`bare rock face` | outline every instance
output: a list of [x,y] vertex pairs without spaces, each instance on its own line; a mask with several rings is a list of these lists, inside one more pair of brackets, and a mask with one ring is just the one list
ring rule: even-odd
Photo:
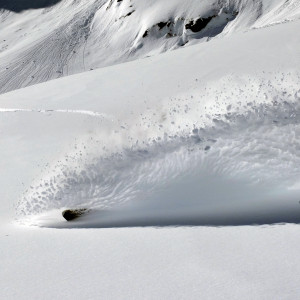
[[84,208],[80,209],[69,209],[62,212],[62,216],[68,221],[71,221],[78,218],[84,214],[88,212],[88,209]]

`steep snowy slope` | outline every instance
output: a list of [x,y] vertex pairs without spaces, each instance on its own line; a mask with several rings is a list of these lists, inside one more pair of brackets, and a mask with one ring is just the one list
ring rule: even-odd
[[[58,79],[0,95],[0,299],[238,299],[298,299],[300,294],[299,226],[300,212],[300,37],[298,33],[300,20],[278,23],[297,16],[297,1],[264,1],[262,17],[252,25],[260,29],[236,32],[218,39],[150,57]],[[62,1],[46,10],[24,11],[19,15],[3,13],[10,17],[31,18],[49,17],[59,6],[67,23],[68,15],[64,9],[66,2]],[[62,209],[71,207],[91,208],[91,213],[74,222],[66,222],[61,215]],[[172,5],[166,1],[149,2],[149,17],[155,2],[159,13],[162,7],[170,7],[171,15],[180,15],[171,10]],[[85,9],[88,1],[69,1],[79,8]],[[256,14],[251,1],[244,9]],[[155,29],[150,29],[145,39],[153,39]],[[20,39],[20,44],[15,41],[16,49],[28,42]],[[144,27],[142,33],[155,24],[156,20]],[[146,2],[136,1],[136,11]],[[7,49],[13,57],[20,52]],[[202,225],[234,225],[219,227],[208,227]],[[194,7],[186,5],[186,9],[192,14]],[[112,3],[109,9],[117,9],[116,3]],[[119,9],[127,1],[119,1]],[[241,11],[232,22],[237,22]]]
[[[142,219],[149,218],[149,224],[169,223],[174,224],[244,224],[292,221],[299,221],[298,204],[300,175],[299,148],[299,36],[294,33],[300,25],[298,21],[233,36],[142,60],[72,76],[4,94],[0,98],[0,106],[2,110],[2,138],[15,143],[14,134],[17,127],[21,141],[33,143],[30,147],[16,147],[14,157],[22,157],[29,151],[30,171],[34,176],[30,184],[28,174],[19,183],[26,181],[27,190],[17,207],[19,216],[30,216],[53,211],[61,219],[60,213],[64,207],[85,207],[100,211],[100,217],[96,215],[95,220],[88,219],[84,226],[103,225],[102,210],[125,208],[132,205],[143,212],[132,214],[139,219],[141,213],[147,212]],[[42,156],[51,155],[46,161],[38,162],[35,147]],[[7,146],[3,155],[9,158],[12,154],[12,146]],[[34,171],[50,163],[49,167],[38,176]],[[128,211],[130,222],[134,216]],[[7,176],[1,179],[5,181],[11,179]],[[122,210],[121,219],[126,219]],[[21,165],[29,167],[25,161]],[[12,162],[4,160],[5,165]]]
[[243,31],[298,19],[300,14],[300,4],[299,0],[286,1],[282,0],[222,0],[218,1],[208,0],[169,1],[161,0],[142,1],[130,0],[103,0],[81,1],[66,0],[58,1],[39,1],[34,6],[29,5],[30,1],[24,1],[20,4],[14,6],[12,1],[1,0],[0,5],[0,92],[5,92],[37,83],[72,74],[139,58],[209,40],[217,36],[224,35],[237,31]]
[[[0,98],[0,198],[1,204],[0,215],[0,299],[170,299],[299,299],[300,262],[299,224],[218,228],[204,227],[95,229],[90,227],[138,226],[142,225],[193,224],[243,224],[299,221],[300,141],[300,123],[299,58],[300,37],[296,33],[300,25],[298,21],[244,33],[141,60],[72,76],[4,94]],[[68,223],[62,220],[60,213],[65,206],[85,206],[102,211],[78,222]],[[49,227],[72,226],[73,230],[23,226],[19,223]]]

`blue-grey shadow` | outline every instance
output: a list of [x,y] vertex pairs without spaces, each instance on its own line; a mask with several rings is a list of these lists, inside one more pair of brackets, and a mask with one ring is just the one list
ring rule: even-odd
[[0,0],[0,10],[7,10],[19,13],[25,10],[34,9],[38,9],[50,7],[62,1],[60,0],[10,0]]

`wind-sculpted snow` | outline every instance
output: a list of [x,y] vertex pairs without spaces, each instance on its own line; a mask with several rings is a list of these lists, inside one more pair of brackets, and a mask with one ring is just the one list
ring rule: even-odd
[[[288,22],[299,19],[300,13],[300,4],[299,0],[286,1],[282,0],[261,0],[257,1],[247,0],[227,0],[217,1],[207,0],[203,1],[193,0],[184,1],[146,0],[132,1],[104,0],[80,1],[62,0],[64,1],[52,1],[51,4],[58,2],[56,5],[36,10],[29,10],[16,14],[0,7],[0,87],[0,93],[4,93],[12,90],[81,72],[146,57],[202,42],[208,41],[217,36],[225,36],[236,32],[240,32]],[[5,4],[8,8],[12,6],[6,0]],[[26,7],[27,0],[20,7]]]
[[[248,78],[249,85],[234,87],[233,82],[229,91],[225,90],[226,83],[237,81],[229,78],[223,82],[224,88],[219,90],[207,85],[202,93],[208,98],[212,94],[219,99],[211,106],[202,107],[201,94],[198,101],[194,97],[173,99],[165,104],[163,110],[169,113],[159,113],[152,109],[130,124],[115,123],[96,114],[91,117],[104,119],[101,126],[115,128],[113,137],[99,134],[77,146],[77,152],[71,152],[65,156],[65,161],[54,166],[49,174],[30,188],[18,205],[17,211],[20,218],[43,226],[66,227],[64,226],[90,227],[133,226],[146,225],[230,225],[259,223],[300,222],[299,190],[300,186],[300,90],[297,90],[297,79],[293,84],[294,75],[276,74],[274,80],[268,81]],[[93,212],[80,222],[68,224],[59,221],[60,212],[65,208],[88,208]],[[145,128],[153,126],[153,130],[147,136]],[[229,98],[241,98],[236,103]]]

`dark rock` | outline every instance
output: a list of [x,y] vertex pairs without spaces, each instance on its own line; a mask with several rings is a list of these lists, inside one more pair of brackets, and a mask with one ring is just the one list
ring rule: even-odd
[[124,16],[127,17],[133,14],[135,11],[132,11],[130,12],[126,15]]
[[80,209],[69,209],[62,212],[62,216],[68,221],[71,221],[79,217],[88,212],[88,209],[84,208]]
[[144,38],[148,36],[148,31],[147,29],[143,35],[143,39]]
[[210,21],[217,16],[213,16],[205,18],[200,18],[196,20],[193,20],[186,24],[185,27],[187,29],[189,29],[194,32],[198,32],[205,28]]
[[160,30],[164,28],[166,25],[167,27],[167,22],[160,22],[156,25],[158,25],[159,29]]

